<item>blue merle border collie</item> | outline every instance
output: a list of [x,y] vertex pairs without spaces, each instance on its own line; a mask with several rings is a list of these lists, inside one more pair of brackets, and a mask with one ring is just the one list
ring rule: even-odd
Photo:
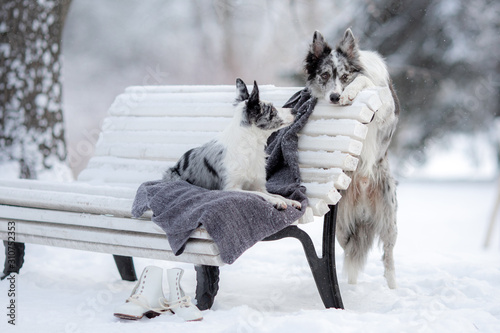
[[377,236],[383,247],[383,262],[385,270],[384,275],[390,288],[396,288],[396,284],[393,251],[397,237],[396,214],[397,210],[396,183],[391,174],[387,154],[388,148],[397,125],[399,113],[399,102],[394,90],[383,58],[376,52],[360,50],[351,30],[347,29],[342,39],[335,49],[331,48],[320,33],[316,31],[305,62],[307,78],[306,86],[314,97],[334,104],[349,105],[361,90],[372,87],[385,87],[381,96],[383,106],[375,113],[374,118],[368,125],[368,131],[359,160],[358,169],[350,174],[352,182],[348,189],[344,191],[338,207],[337,238],[345,253],[344,268],[350,284],[357,283],[358,274],[366,263],[368,254]]
[[286,209],[288,205],[301,209],[301,204],[296,201],[287,199],[279,195],[269,193],[266,189],[266,157],[265,148],[269,137],[272,133],[293,123],[294,119],[290,109],[284,108],[277,108],[271,103],[260,100],[258,87],[255,81],[251,95],[242,79],[237,78],[236,82],[237,94],[235,102],[235,113],[231,123],[213,140],[199,147],[187,151],[174,166],[165,171],[163,181],[184,180],[192,184],[212,190],[225,190],[238,191],[256,194],[269,202],[278,209]]

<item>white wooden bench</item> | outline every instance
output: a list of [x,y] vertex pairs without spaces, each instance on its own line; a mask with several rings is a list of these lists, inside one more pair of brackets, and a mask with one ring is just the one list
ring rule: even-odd
[[[166,168],[174,164],[184,152],[209,140],[226,126],[233,114],[234,86],[142,86],[128,88],[113,103],[103,124],[95,153],[76,181],[68,184],[29,180],[0,180],[0,239],[20,243],[32,243],[114,254],[123,279],[129,272],[129,280],[135,278],[131,256],[186,262],[204,266],[197,266],[198,280],[197,296],[200,307],[210,307],[217,291],[218,267],[224,264],[218,254],[218,248],[204,229],[200,228],[193,233],[182,255],[176,256],[172,253],[163,230],[150,221],[148,216],[138,219],[131,218],[131,207],[137,186],[144,181],[159,179]],[[340,107],[319,103],[299,138],[299,157],[303,184],[307,189],[310,205],[300,223],[311,222],[314,216],[325,216],[324,223],[323,256],[318,258],[309,236],[297,226],[291,226],[266,239],[273,240],[288,237],[298,238],[302,243],[320,293],[326,307],[343,308],[336,277],[334,252],[336,204],[341,197],[338,191],[348,188],[351,179],[342,171],[354,171],[367,130],[367,124],[381,104],[376,90],[361,92],[353,106]],[[280,88],[272,86],[260,86],[261,97],[281,107],[299,88]],[[9,225],[15,225],[15,239],[8,232]]]

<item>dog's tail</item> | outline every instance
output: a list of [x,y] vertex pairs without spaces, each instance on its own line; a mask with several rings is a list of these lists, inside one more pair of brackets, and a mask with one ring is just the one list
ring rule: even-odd
[[356,284],[359,272],[363,269],[366,263],[369,252],[373,244],[374,238],[374,233],[369,224],[363,223],[356,224],[356,232],[352,233],[344,248],[345,257],[343,269],[347,275],[349,284]]

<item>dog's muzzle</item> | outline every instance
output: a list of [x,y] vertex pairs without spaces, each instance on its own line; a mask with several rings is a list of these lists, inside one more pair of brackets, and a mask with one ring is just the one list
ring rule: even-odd
[[329,99],[332,103],[337,104],[339,103],[340,98],[340,94],[336,93],[331,93],[329,97]]

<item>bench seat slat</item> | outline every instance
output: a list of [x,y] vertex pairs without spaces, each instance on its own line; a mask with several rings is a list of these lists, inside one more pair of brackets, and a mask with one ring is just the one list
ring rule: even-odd
[[[98,177],[103,181],[110,184],[115,183],[121,186],[125,186],[125,179],[130,182],[129,186],[136,187],[143,182],[150,180],[159,179],[161,178],[161,172],[152,172],[120,170],[115,172],[109,172],[104,176],[101,169],[94,170],[90,169],[85,171],[81,178],[84,181],[88,179],[94,179]],[[311,172],[303,176],[302,178],[305,184],[313,182],[324,183],[333,182],[335,184],[335,188],[342,190],[347,188],[350,183],[350,178],[343,173],[334,174],[332,173],[321,173],[322,169],[304,168],[304,170],[315,170],[319,173]]]
[[3,191],[7,191],[19,189],[36,190],[43,191],[86,194],[103,196],[128,199],[133,199],[138,188],[135,187],[116,186],[91,184],[79,181],[71,182],[58,182],[37,180],[35,181],[27,179],[3,180],[0,180],[0,187]]
[[[65,225],[34,221],[14,220],[16,223],[16,237],[23,234],[44,237],[58,238],[71,240],[75,240],[125,246],[137,247],[167,251],[171,251],[169,243],[164,234],[147,234],[120,230],[116,230],[97,228],[79,225]],[[213,241],[194,239],[190,239],[187,243],[184,251],[187,253],[198,253],[202,254],[215,255],[219,254],[219,250]]]
[[[36,189],[18,188],[3,187],[0,193],[0,202],[6,205],[21,207],[39,208],[49,210],[93,214],[101,214],[112,215],[118,217],[132,217],[131,210],[134,192],[129,192],[131,198],[118,198],[89,194],[73,192],[48,191]],[[316,188],[316,183],[308,184],[302,184],[307,188]],[[143,217],[151,217],[151,213],[149,210]],[[312,190],[310,195],[316,195],[317,191]],[[309,221],[311,217],[307,217],[304,221]],[[78,190],[77,186],[74,191]]]
[[[165,232],[158,226],[147,218],[136,219],[116,217],[112,216],[60,211],[34,208],[0,205],[0,219],[10,221],[15,220],[36,221],[66,225],[83,225],[94,228],[129,231],[139,233],[165,235]],[[198,228],[192,233],[191,238],[210,240],[212,239],[208,233],[204,228]]]
[[[110,253],[124,256],[139,257],[154,259],[182,262],[187,262],[197,264],[216,266],[223,266],[224,264],[219,255],[205,255],[194,253],[184,253],[177,257],[170,251],[161,250],[138,247],[125,246],[81,241],[31,235],[20,234],[16,236],[16,241],[25,243],[29,243],[67,248],[74,249],[105,253]],[[8,240],[7,233],[0,231],[0,239]]]
[[5,188],[0,193],[0,202],[6,205],[19,206],[66,211],[97,214],[108,214],[120,217],[132,217],[131,210],[133,200],[131,199],[110,197],[91,194],[69,193],[50,191],[34,190],[19,188]]

